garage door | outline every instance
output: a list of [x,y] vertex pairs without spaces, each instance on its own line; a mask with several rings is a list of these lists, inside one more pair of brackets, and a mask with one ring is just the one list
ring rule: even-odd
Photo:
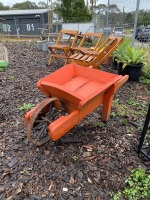
[[16,30],[15,23],[14,19],[9,19],[5,20],[5,23],[3,25],[3,33],[6,34],[16,34],[17,33]]

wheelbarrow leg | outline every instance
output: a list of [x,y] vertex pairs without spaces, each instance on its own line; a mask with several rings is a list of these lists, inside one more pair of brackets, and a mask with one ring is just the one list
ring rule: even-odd
[[102,109],[102,112],[101,117],[102,121],[107,121],[109,119],[112,105],[112,103],[114,95],[114,89],[112,86],[109,90],[108,88],[108,91],[105,92],[104,97]]
[[103,102],[102,113],[101,118],[103,121],[107,121],[109,119],[112,105],[112,103],[114,95],[123,83],[124,83],[128,80],[129,76],[127,75],[124,76],[117,82],[113,85],[106,91],[104,95]]

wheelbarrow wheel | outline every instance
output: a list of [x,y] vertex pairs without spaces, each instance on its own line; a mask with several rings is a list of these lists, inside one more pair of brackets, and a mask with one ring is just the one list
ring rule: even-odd
[[[63,101],[63,100],[56,98],[47,98],[41,102],[35,109],[31,115],[27,126],[27,137],[30,142],[35,145],[38,146],[42,145],[50,140],[50,138],[48,134],[48,125],[53,121],[59,116],[65,114],[65,105]],[[61,108],[59,109],[57,109],[54,105],[54,101],[59,101],[61,104]]]

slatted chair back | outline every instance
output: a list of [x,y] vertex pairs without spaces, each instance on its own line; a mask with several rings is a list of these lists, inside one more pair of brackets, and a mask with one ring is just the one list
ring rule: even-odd
[[83,37],[78,46],[78,48],[85,48],[83,45],[85,44],[87,40],[91,40],[91,43],[95,45],[90,47],[91,50],[95,50],[99,47],[103,37],[103,34],[101,33],[96,33],[86,32],[83,36]]
[[123,41],[123,38],[115,36],[109,36],[102,44],[100,47],[98,47],[96,51],[79,50],[79,52],[74,54],[69,57],[69,62],[74,62],[80,65],[86,66],[87,67],[92,66],[97,69],[115,50]]
[[[48,47],[50,51],[50,58],[48,63],[47,64],[48,66],[51,65],[52,62],[54,58],[59,62],[59,59],[66,59],[66,63],[68,62],[68,58],[70,54],[69,51],[70,48],[74,47],[75,43],[77,39],[78,33],[78,31],[70,30],[63,30],[63,28],[60,32],[56,41],[56,44]],[[65,34],[67,37],[68,38],[64,38]],[[72,38],[73,36],[73,40]]]
[[62,30],[64,29],[60,30],[60,32],[56,41],[56,45],[60,45],[64,44],[65,45],[69,45],[70,47],[74,47],[75,43],[77,39],[78,33],[78,31],[72,30]]

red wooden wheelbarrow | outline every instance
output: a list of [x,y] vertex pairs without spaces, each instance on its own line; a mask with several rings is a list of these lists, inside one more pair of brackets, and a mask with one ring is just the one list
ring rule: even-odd
[[51,138],[53,142],[58,140],[86,116],[99,106],[102,105],[102,110],[101,117],[103,121],[107,121],[110,115],[113,97],[115,93],[122,84],[128,80],[128,76],[123,76],[102,71],[90,68],[85,68],[74,63],[66,65],[58,70],[43,78],[38,81],[37,86],[47,97],[40,103],[26,114],[25,118],[27,126],[27,136],[30,142],[37,146],[45,143]]

